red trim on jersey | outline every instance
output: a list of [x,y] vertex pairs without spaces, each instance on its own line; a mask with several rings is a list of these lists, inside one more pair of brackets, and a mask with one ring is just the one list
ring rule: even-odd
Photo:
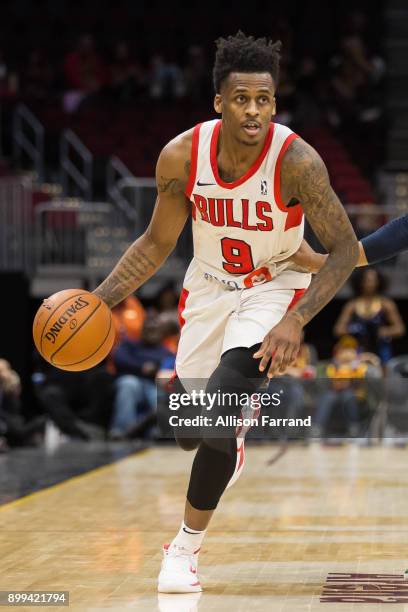
[[189,294],[189,292],[187,289],[183,288],[180,295],[178,307],[178,315],[180,327],[181,328],[185,325],[185,320],[182,315],[185,308],[186,301]]
[[268,151],[272,141],[274,129],[274,123],[270,124],[268,133],[265,139],[262,151],[259,156],[253,164],[243,176],[235,181],[231,182],[224,182],[219,176],[217,160],[217,150],[219,134],[221,127],[221,120],[219,120],[215,126],[212,133],[210,151],[210,161],[214,176],[217,184],[226,189],[232,189],[241,185],[254,175],[261,165]]
[[285,140],[278,155],[275,166],[274,181],[274,197],[279,209],[286,212],[288,210],[282,199],[281,195],[280,184],[280,171],[283,157],[287,149],[291,143],[294,139],[298,138],[298,135],[292,132]]
[[295,292],[293,297],[287,309],[287,311],[288,311],[302,298],[306,291],[306,289],[304,288],[302,289],[295,289]]
[[[187,289],[183,288],[180,295],[178,306],[178,317],[180,328],[180,332],[185,323],[185,319],[183,318],[183,314],[187,298],[188,298],[189,292]],[[166,390],[170,393],[177,375],[176,368],[174,367],[173,373],[168,381],[165,386]]]
[[185,191],[185,195],[190,199],[195,182],[196,178],[197,168],[198,152],[199,136],[200,128],[202,124],[200,123],[195,126],[193,130],[190,163],[191,161],[190,172],[188,182]]
[[274,180],[274,198],[277,205],[280,210],[288,214],[285,225],[285,231],[291,228],[296,227],[302,222],[303,216],[303,211],[300,204],[293,207],[287,207],[284,203],[281,196],[280,182],[280,174],[283,157],[287,149],[293,140],[299,137],[296,133],[291,133],[285,140],[278,155],[275,167]]

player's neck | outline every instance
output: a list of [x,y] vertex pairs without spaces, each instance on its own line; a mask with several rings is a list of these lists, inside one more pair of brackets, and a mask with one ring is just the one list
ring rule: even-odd
[[237,178],[236,174],[242,175],[254,164],[263,150],[265,139],[256,145],[251,146],[241,143],[229,133],[221,126],[218,140],[217,153],[217,160],[220,171],[226,171],[228,175],[231,174],[233,179]]

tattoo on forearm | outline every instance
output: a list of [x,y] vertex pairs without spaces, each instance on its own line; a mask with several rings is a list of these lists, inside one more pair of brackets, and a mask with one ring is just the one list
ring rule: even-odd
[[110,307],[114,306],[121,301],[131,293],[154,272],[157,266],[138,246],[132,245],[125,253],[109,276],[101,284],[95,291]]
[[325,264],[312,281],[310,286],[305,295],[291,311],[291,316],[295,316],[305,325],[329,302],[351,273],[358,259],[358,243],[351,224],[343,207],[331,187],[327,170],[319,155],[308,145],[302,141],[296,138],[289,148],[283,160],[282,172],[285,182],[286,191],[298,199],[314,232],[329,254]]
[[303,297],[290,313],[293,316],[299,319],[304,326],[307,323],[333,298],[337,291],[344,283],[353,269],[357,260],[358,251],[353,247],[345,245],[343,249],[331,253],[322,269],[315,275],[307,291]]

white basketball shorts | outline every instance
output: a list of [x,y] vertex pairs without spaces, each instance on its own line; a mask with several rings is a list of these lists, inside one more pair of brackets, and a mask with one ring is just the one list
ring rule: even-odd
[[[303,294],[310,282],[311,274],[301,274],[286,270],[269,282],[246,289],[231,289],[214,277],[204,273],[193,259],[187,271],[180,299],[179,307],[181,334],[176,360],[176,373],[180,379],[208,379],[217,366],[223,353],[233,348],[242,347],[249,347],[262,342],[265,336],[282,318],[287,311]],[[288,288],[296,282],[295,288]]]

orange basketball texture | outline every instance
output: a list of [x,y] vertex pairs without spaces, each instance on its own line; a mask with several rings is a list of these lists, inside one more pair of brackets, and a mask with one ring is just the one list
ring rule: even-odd
[[33,324],[33,336],[36,348],[45,359],[54,366],[64,370],[75,371],[80,371],[88,369],[100,363],[107,355],[112,347],[115,335],[111,312],[107,305],[96,295],[81,289],[68,289],[56,293],[45,300],[36,313]]

